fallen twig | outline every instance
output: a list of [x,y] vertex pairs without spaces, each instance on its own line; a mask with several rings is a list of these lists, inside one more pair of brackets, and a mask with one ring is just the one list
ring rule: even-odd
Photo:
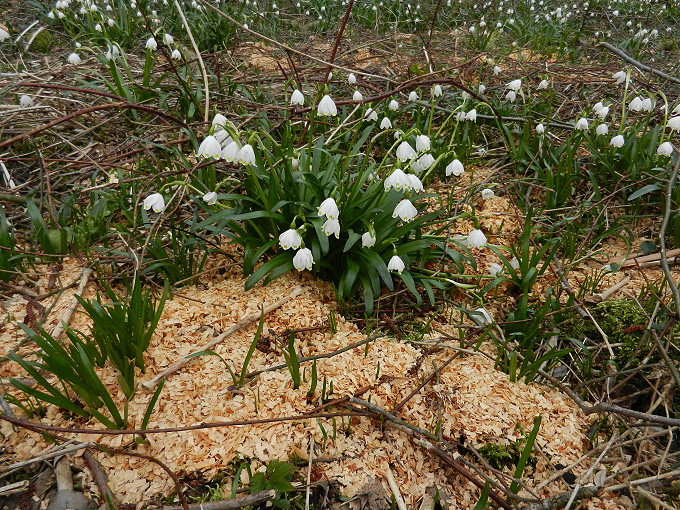
[[[558,494],[548,498],[538,503],[534,503],[521,507],[520,510],[552,510],[564,507],[573,496],[573,491],[569,491],[567,492]],[[580,487],[572,501],[577,501],[594,497],[599,493],[600,488],[594,486]]]
[[602,42],[598,44],[618,56],[625,61],[631,64],[640,70],[645,71],[675,83],[680,83],[680,78],[677,78],[640,62],[636,60],[618,48],[606,42]]
[[[236,498],[219,501],[193,504],[188,505],[188,510],[230,510],[243,508],[248,506],[252,506],[264,503],[273,499],[276,493],[274,489],[263,491]],[[183,506],[163,506],[158,510],[183,510]]]
[[69,454],[85,448],[91,447],[94,444],[90,442],[83,442],[73,445],[55,449],[50,452],[7,466],[0,470],[0,478],[16,470],[37,462],[39,462],[63,455]]
[[[253,313],[245,317],[218,336],[195,351],[199,352],[211,349],[232,334],[259,320],[262,313],[267,314],[280,307],[287,302],[302,293],[302,287],[296,287],[291,293],[272,304],[265,307],[262,312]],[[145,389],[152,390],[161,380],[185,366],[194,359],[187,356],[182,358],[166,369],[151,379],[141,384]]]
[[112,507],[114,508],[118,508],[118,501],[108,484],[108,477],[102,466],[89,449],[86,449],[83,455],[85,461],[92,475],[94,480],[98,487],[101,495],[108,508]]
[[83,269],[78,287],[72,299],[72,301],[62,314],[59,321],[52,331],[51,335],[54,339],[58,340],[62,333],[65,327],[67,327],[78,304],[77,296],[82,296],[91,276],[94,271],[89,267]]
[[599,303],[608,299],[612,295],[619,290],[626,286],[631,280],[630,276],[626,275],[623,279],[610,287],[601,292],[592,295],[591,297],[587,298],[587,301],[593,303]]
[[407,508],[404,500],[399,489],[399,487],[390,468],[389,464],[387,464],[385,470],[385,475],[389,486],[392,492],[397,506],[399,510],[407,510]]
[[[363,400],[354,398],[350,398],[349,403],[363,407],[375,414],[386,419],[393,425],[413,436],[415,441],[420,445],[435,454],[458,473],[471,482],[481,490],[486,486],[476,477],[460,462],[434,444],[440,441],[433,435],[426,430],[411,424],[400,419],[380,407]],[[511,506],[498,494],[493,490],[489,492],[489,497],[499,506],[507,510],[511,510]]]

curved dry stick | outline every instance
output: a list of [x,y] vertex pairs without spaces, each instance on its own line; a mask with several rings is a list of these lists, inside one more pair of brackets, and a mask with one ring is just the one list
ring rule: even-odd
[[[363,400],[351,397],[349,403],[363,407],[371,411],[371,417],[376,418],[381,417],[386,419],[399,429],[404,431],[413,436],[415,441],[422,446],[436,455],[457,472],[480,489],[484,491],[485,485],[458,461],[446,452],[435,445],[434,442],[440,442],[439,439],[426,430],[411,424],[397,417],[380,407]],[[495,491],[490,491],[489,496],[495,503],[506,510],[511,510],[512,507],[500,496]]]
[[618,56],[625,61],[631,64],[640,70],[648,72],[669,81],[676,83],[680,83],[680,79],[658,70],[636,60],[618,48],[606,42],[601,42],[597,45],[603,47]]
[[371,416],[371,413],[363,412],[338,412],[334,413],[305,414],[272,418],[201,423],[196,425],[154,429],[91,429],[69,428],[50,426],[10,417],[0,413],[0,419],[10,423],[39,433],[46,432],[53,432],[75,434],[98,435],[141,435],[171,433],[217,428],[286,422],[322,418],[355,417]]
[[119,108],[128,108],[152,113],[156,114],[155,110],[139,105],[133,104],[126,102],[116,102],[93,106],[81,109],[61,117],[43,125],[13,137],[3,142],[0,142],[0,149],[11,145],[25,138],[30,137],[77,117],[94,112]]
[[10,87],[40,88],[69,91],[100,96],[105,97],[129,104],[133,108],[170,120],[180,125],[185,128],[188,128],[188,125],[180,119],[174,116],[147,106],[130,103],[123,97],[118,95],[94,89],[79,87],[65,85],[41,83],[25,82],[12,83],[10,82],[0,82],[0,88],[12,86]]

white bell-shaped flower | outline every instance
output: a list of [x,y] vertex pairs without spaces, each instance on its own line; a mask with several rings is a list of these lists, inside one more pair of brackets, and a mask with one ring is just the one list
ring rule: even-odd
[[393,255],[388,263],[388,271],[392,272],[396,272],[401,274],[405,268],[405,264],[402,259],[398,255]]
[[279,244],[284,250],[293,249],[298,249],[302,243],[302,239],[299,233],[296,229],[291,228],[279,235]]
[[624,145],[625,141],[624,137],[621,135],[615,135],[617,136],[612,137],[609,143],[609,145],[613,147],[618,148],[622,147]]
[[467,236],[466,245],[472,248],[484,248],[487,242],[487,238],[481,230],[477,229],[473,229]]
[[376,237],[369,232],[365,232],[362,236],[362,247],[367,248],[373,247],[375,245],[376,241]]
[[660,144],[656,152],[659,155],[667,156],[671,156],[673,152],[674,148],[672,144],[667,141]]
[[221,157],[222,149],[220,144],[217,139],[213,136],[207,136],[200,145],[198,151],[198,156],[205,158],[209,158],[220,159]]
[[301,106],[304,105],[304,96],[300,90],[296,89],[295,89],[291,95],[290,100],[290,105],[297,105]]
[[165,208],[165,204],[163,196],[159,193],[153,193],[145,198],[143,202],[143,207],[145,211],[151,209],[157,213],[161,213]]
[[455,159],[446,167],[445,172],[446,176],[453,175],[457,177],[462,175],[464,172],[464,167],[462,163],[457,159]]
[[430,138],[426,135],[424,135],[420,134],[422,135],[417,135],[416,140],[416,150],[417,152],[421,152],[429,150],[431,145],[430,142]]
[[256,165],[256,160],[253,148],[250,144],[245,144],[240,150],[238,154],[237,160],[239,164],[246,165]]
[[393,171],[391,175],[386,178],[384,182],[384,189],[386,192],[394,189],[398,191],[402,191],[410,189],[411,182],[405,173],[400,169],[398,168]]
[[588,121],[585,117],[581,117],[575,124],[575,129],[584,131],[588,129],[589,125]]
[[337,108],[332,98],[328,95],[324,95],[319,103],[317,108],[317,112],[319,116],[337,116]]
[[328,236],[333,235],[338,239],[340,234],[340,224],[338,220],[334,219],[328,218],[322,227],[323,232]]
[[293,264],[295,268],[299,271],[306,269],[311,270],[314,263],[312,252],[307,248],[301,248],[296,254],[293,258]]
[[411,201],[407,199],[402,199],[399,203],[395,208],[392,217],[394,218],[399,217],[403,221],[407,222],[412,220],[417,214],[417,210]]
[[319,216],[324,216],[330,219],[338,219],[340,212],[335,200],[333,198],[329,197],[322,202],[318,208],[318,212]]
[[396,155],[399,160],[403,162],[410,160],[416,157],[417,153],[409,143],[404,140],[398,147],[396,151]]

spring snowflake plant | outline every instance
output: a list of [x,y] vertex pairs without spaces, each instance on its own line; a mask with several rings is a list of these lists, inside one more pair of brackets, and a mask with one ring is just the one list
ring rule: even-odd
[[[272,132],[267,124],[246,136],[227,124],[232,139],[253,145],[253,163],[243,167],[242,192],[220,195],[225,208],[205,218],[201,226],[214,232],[225,233],[245,249],[243,266],[248,290],[260,281],[266,283],[291,270],[312,270],[318,277],[333,282],[340,301],[351,300],[361,289],[367,313],[372,313],[374,302],[383,289],[395,289],[395,279],[400,279],[420,303],[422,290],[433,303],[436,291],[452,284],[466,286],[451,279],[449,273],[463,273],[465,263],[475,266],[475,260],[465,247],[446,237],[447,223],[440,219],[443,209],[436,199],[438,195],[422,192],[422,185],[410,166],[413,161],[401,161],[395,157],[397,147],[405,140],[415,143],[416,133],[407,134],[395,140],[393,134],[379,128],[378,123],[367,119],[330,139],[322,135],[313,140],[310,133],[307,143],[298,149],[293,148],[298,134],[289,123]],[[404,268],[387,267],[396,255],[404,262]],[[396,173],[408,175],[397,184],[387,178]],[[425,213],[425,199],[437,206]]]

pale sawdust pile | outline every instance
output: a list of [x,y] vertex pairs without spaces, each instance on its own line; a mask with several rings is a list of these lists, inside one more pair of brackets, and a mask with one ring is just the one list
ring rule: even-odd
[[[326,479],[337,483],[345,496],[359,495],[374,476],[384,483],[385,468],[390,463],[408,505],[415,505],[429,487],[437,487],[448,496],[451,508],[471,508],[478,499],[478,490],[468,481],[452,475],[439,460],[417,445],[403,432],[380,425],[366,418],[352,418],[350,434],[341,433],[343,423],[337,419],[335,438],[332,420],[314,420],[201,430],[147,436],[151,443],[139,445],[135,451],[158,458],[178,473],[200,472],[208,479],[236,458],[252,459],[256,469],[272,459],[287,460],[294,454],[304,459],[313,440],[316,457],[339,459],[315,465],[313,480]],[[508,444],[530,431],[534,417],[542,415],[537,463],[523,478],[532,488],[555,472],[554,464],[570,465],[586,453],[585,431],[589,421],[566,396],[536,384],[513,383],[485,357],[472,355],[456,360],[442,371],[436,384],[430,384],[408,402],[399,417],[419,427],[433,431],[441,411],[443,437],[454,440],[464,434],[477,448],[489,442]],[[179,291],[166,307],[147,354],[147,373],[137,376],[142,383],[246,315],[288,294],[296,285],[303,285],[303,293],[267,316],[264,329],[282,333],[287,329],[323,326],[335,307],[330,287],[309,277],[291,274],[245,293],[242,279],[232,273]],[[232,382],[222,362],[214,356],[203,356],[168,378],[148,428],[174,427],[212,422],[288,416],[308,412],[319,404],[320,386],[311,404],[306,398],[308,383],[293,391],[290,373],[285,370],[263,373],[237,392],[228,389]],[[319,378],[333,381],[334,397],[353,394],[358,388],[376,384],[375,389],[361,397],[389,410],[406,396],[432,371],[433,362],[440,366],[450,353],[442,352],[428,356],[414,375],[406,376],[423,353],[413,346],[387,337],[317,363]],[[139,504],[171,491],[174,486],[159,466],[137,457],[97,455],[108,472],[112,491],[124,502]],[[351,323],[338,316],[337,334],[321,331],[302,333],[296,341],[299,356],[308,356],[334,351],[366,337]],[[38,434],[15,430],[3,421],[0,431],[8,441],[6,453],[12,463],[35,456],[49,447]],[[228,338],[214,349],[238,371],[257,329],[254,324]],[[256,350],[248,370],[262,369],[283,362],[281,354]],[[73,424],[52,406],[41,423],[59,426],[100,428],[97,422]],[[138,426],[151,395],[141,390],[130,405],[130,415]],[[16,326],[7,321],[0,337],[1,355],[17,345]],[[94,440],[117,448],[130,442],[127,436],[81,436],[77,440]],[[5,305],[7,315],[20,320],[25,302],[20,297]],[[539,493],[544,496],[569,489],[561,480],[547,484]],[[0,377],[21,376],[17,364],[0,364]],[[74,262],[61,274],[67,283],[80,277]],[[115,392],[115,371],[103,370],[102,379]],[[51,314],[56,318],[71,299],[68,290]],[[86,329],[83,314],[76,313],[71,326]],[[573,469],[577,476],[588,469],[587,460]],[[95,494],[94,484],[86,475],[85,485]],[[384,379],[376,385],[378,372]]]

